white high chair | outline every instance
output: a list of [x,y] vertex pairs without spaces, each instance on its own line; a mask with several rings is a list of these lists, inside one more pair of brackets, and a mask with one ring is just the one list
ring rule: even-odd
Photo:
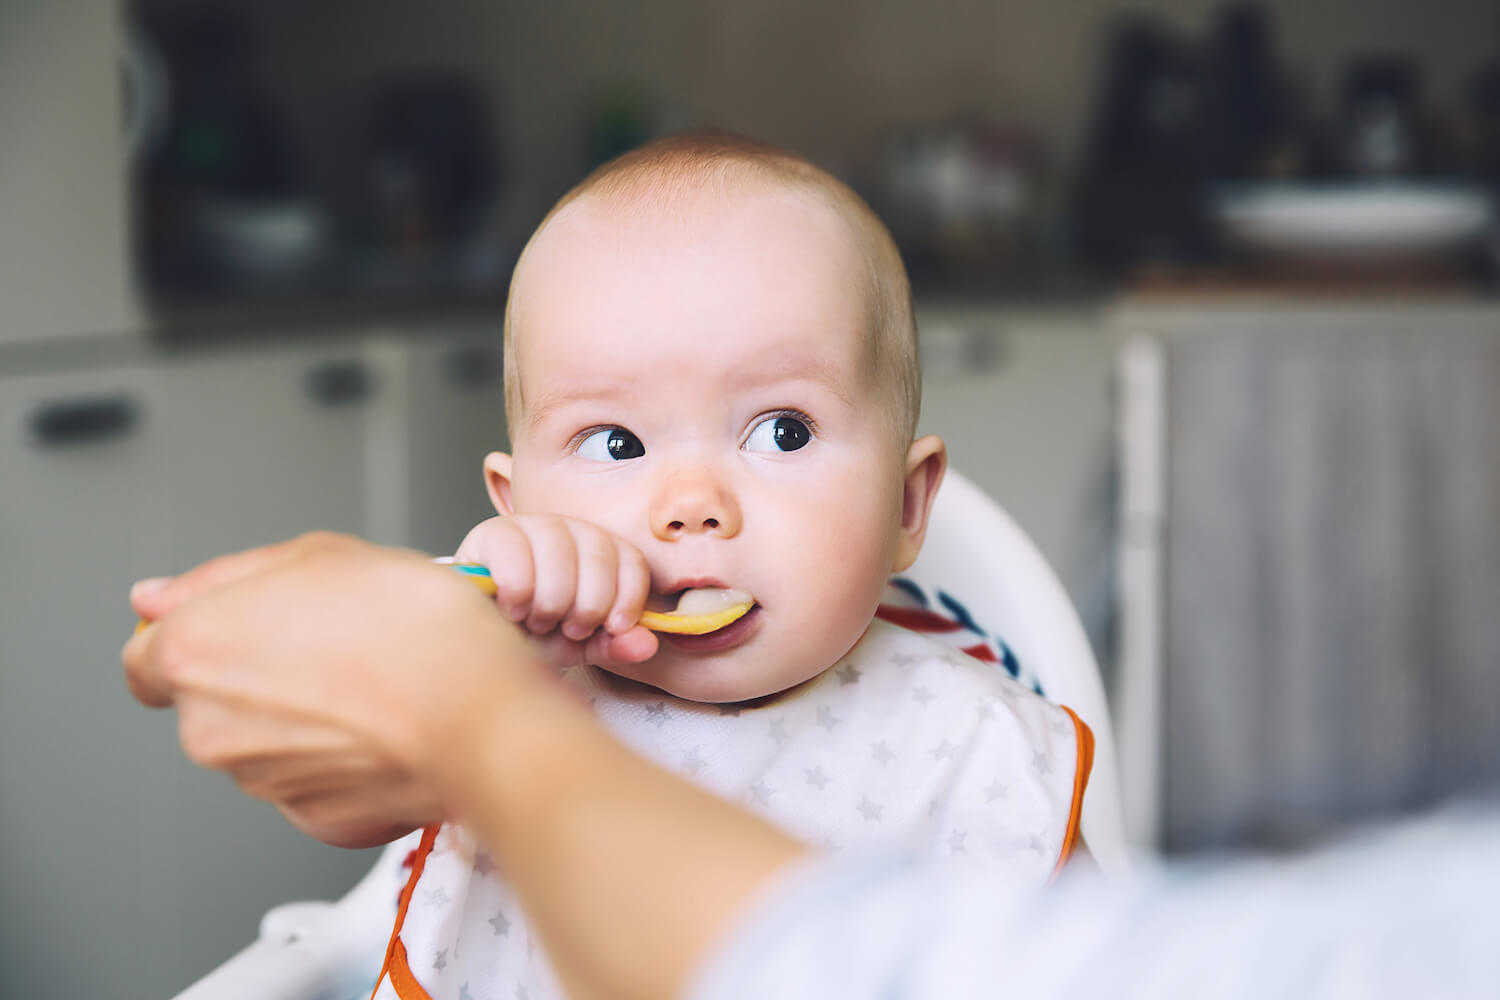
[[[1008,514],[971,482],[950,468],[937,498],[922,555],[905,576],[933,594],[940,591],[961,603],[988,632],[1001,637],[1051,700],[1069,707],[1092,728],[1095,738],[1095,757],[1081,820],[1083,837],[1102,872],[1122,874],[1127,865],[1127,849],[1112,728],[1100,675],[1083,627],[1058,577],[1031,540]],[[292,902],[272,909],[262,918],[259,939],[179,995],[176,1000],[351,1000],[372,990],[394,918],[397,896],[404,882],[403,860],[419,839],[420,831],[389,845],[367,875],[338,902]]]

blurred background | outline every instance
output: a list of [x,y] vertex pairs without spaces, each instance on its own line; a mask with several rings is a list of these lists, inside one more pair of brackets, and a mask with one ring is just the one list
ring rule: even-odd
[[1491,0],[1283,0],[1248,6],[1196,0],[1015,0],[583,3],[134,0],[0,0],[0,961],[19,996],[169,996],[254,937],[257,917],[278,901],[338,896],[372,859],[306,842],[274,812],[182,760],[170,720],[135,708],[117,673],[129,583],[225,551],[326,527],[445,554],[487,510],[479,459],[503,444],[500,319],[514,257],[551,202],[594,165],[657,135],[703,124],[739,130],[802,153],[849,182],[888,220],[912,273],[925,362],[923,428],[948,438],[954,464],[994,494],[1038,541],[1080,608],[1111,690],[1132,836],[1141,848],[1173,854],[1302,847],[1343,828],[1493,787],[1500,768],[1500,7]]

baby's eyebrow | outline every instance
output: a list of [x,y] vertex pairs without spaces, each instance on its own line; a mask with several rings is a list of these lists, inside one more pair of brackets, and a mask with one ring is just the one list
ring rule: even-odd
[[847,383],[847,374],[823,359],[812,357],[792,357],[764,367],[744,370],[734,382],[747,389],[769,388],[788,383],[812,383],[826,389],[846,405],[855,406],[854,397]]
[[[856,406],[854,395],[848,383],[848,374],[826,359],[813,356],[800,355],[780,358],[764,365],[746,367],[736,371],[729,380],[731,390],[737,392],[767,390],[799,383],[815,385],[830,393],[846,406]],[[615,381],[601,383],[590,381],[566,386],[539,395],[534,399],[526,397],[524,406],[527,428],[534,430],[555,411],[571,404],[582,403],[624,405],[632,388]]]
[[618,398],[620,392],[615,388],[583,384],[564,388],[541,394],[534,400],[526,400],[526,424],[534,430],[551,412],[567,405],[580,402],[599,403],[607,403]]

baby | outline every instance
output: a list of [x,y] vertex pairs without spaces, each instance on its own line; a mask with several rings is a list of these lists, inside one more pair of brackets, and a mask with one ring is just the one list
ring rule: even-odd
[[[456,557],[491,569],[499,608],[532,632],[572,686],[627,745],[829,848],[888,847],[966,857],[1002,868],[1018,888],[1042,885],[1073,851],[1092,745],[1087,728],[995,667],[876,617],[889,576],[914,562],[947,461],[940,439],[914,436],[921,392],[908,278],[888,233],[866,205],[842,183],[793,155],[737,137],[714,134],[667,138],[603,166],[564,197],[533,235],[515,270],[505,321],[506,401],[513,453],[487,456],[484,473],[498,516],[471,531]],[[416,855],[376,997],[539,998],[561,992],[494,860],[453,824],[428,830]],[[639,624],[644,609],[668,610],[685,596],[684,605],[735,606],[730,623],[701,635],[653,633]]]

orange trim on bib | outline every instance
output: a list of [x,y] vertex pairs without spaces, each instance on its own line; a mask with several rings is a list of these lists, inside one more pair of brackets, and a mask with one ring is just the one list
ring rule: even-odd
[[388,963],[388,973],[392,987],[401,1000],[431,1000],[430,996],[415,978],[410,969],[404,944],[397,938]]
[[404,945],[399,937],[414,892],[425,866],[425,862],[435,843],[439,825],[432,825],[425,828],[419,845],[412,854],[411,873],[399,897],[398,910],[382,968],[371,996],[373,1000],[382,982],[388,979],[400,1000],[431,1000],[428,994],[415,979],[410,970]]
[[1093,732],[1068,706],[1059,706],[1074,721],[1077,738],[1077,763],[1070,812],[1059,858],[1053,872],[1053,879],[1062,870],[1073,853],[1079,837],[1083,799],[1093,762],[1095,746]]

